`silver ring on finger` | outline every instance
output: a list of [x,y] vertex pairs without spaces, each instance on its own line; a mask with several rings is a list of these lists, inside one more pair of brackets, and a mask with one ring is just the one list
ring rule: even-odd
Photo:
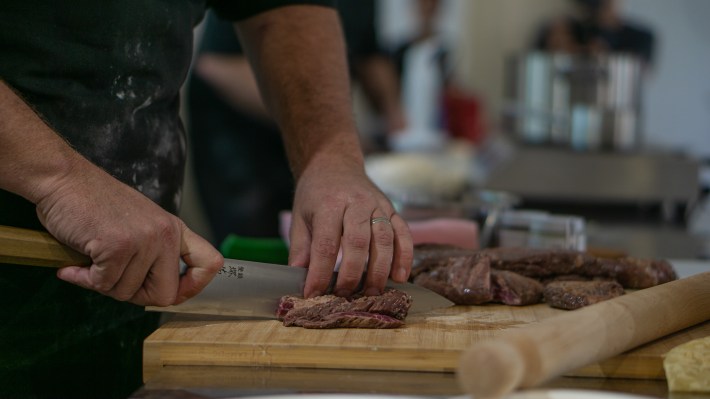
[[392,226],[392,223],[389,218],[383,216],[379,216],[381,217],[378,217],[370,219],[370,224],[385,223],[391,226]]
[[385,223],[391,226],[391,223],[389,218],[385,217],[376,217],[371,219],[371,225],[374,225],[378,223]]

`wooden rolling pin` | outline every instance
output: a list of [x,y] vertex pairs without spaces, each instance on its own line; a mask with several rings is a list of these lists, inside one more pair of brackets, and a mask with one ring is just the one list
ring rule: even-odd
[[91,265],[90,258],[73,250],[57,241],[54,237],[45,232],[6,226],[0,226],[0,263],[18,264],[51,267],[60,267],[72,265]]
[[529,388],[570,371],[611,357],[653,340],[710,319],[710,272],[700,274],[638,291],[584,308],[547,319],[533,325],[507,331],[493,339],[473,346],[462,353],[457,374],[457,378],[462,388],[476,399],[498,398],[518,388]]

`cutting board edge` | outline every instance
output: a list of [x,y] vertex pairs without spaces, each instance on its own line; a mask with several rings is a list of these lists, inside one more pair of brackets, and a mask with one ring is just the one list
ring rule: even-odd
[[569,377],[619,378],[632,379],[644,379],[665,380],[665,373],[662,359],[651,356],[635,356],[629,353],[611,358],[604,361],[589,365],[583,367],[563,375]]
[[[441,372],[454,373],[457,367],[461,350],[436,351],[422,350],[403,351],[402,348],[386,349],[347,348],[337,347],[321,347],[315,357],[312,347],[282,346],[267,347],[263,345],[235,344],[223,345],[219,343],[207,346],[197,343],[193,344],[145,341],[144,346],[144,381],[150,380],[151,376],[165,366],[224,366],[289,367],[325,369],[382,370]],[[396,352],[398,356],[389,356]]]

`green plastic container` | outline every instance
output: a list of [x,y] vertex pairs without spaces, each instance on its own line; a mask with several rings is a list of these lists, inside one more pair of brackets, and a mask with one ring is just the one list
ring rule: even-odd
[[282,239],[278,238],[259,238],[247,237],[229,234],[220,245],[220,251],[225,258],[244,260],[259,262],[288,265],[288,247]]

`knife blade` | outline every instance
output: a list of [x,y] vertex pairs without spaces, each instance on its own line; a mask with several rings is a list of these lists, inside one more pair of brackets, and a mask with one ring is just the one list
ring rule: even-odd
[[[182,304],[165,307],[147,307],[146,310],[166,312],[200,314],[274,319],[280,298],[286,295],[300,296],[302,294],[307,272],[307,268],[231,259],[225,259],[224,266],[203,291]],[[423,312],[453,305],[451,301],[427,289],[411,283],[397,283],[389,281],[386,286],[406,292],[413,298],[410,314]]]
[[[297,267],[231,259],[226,259],[223,267],[208,285],[196,296],[181,304],[167,307],[146,307],[152,311],[203,314],[257,318],[274,318],[279,299],[285,295],[302,295],[307,269]],[[92,260],[60,243],[48,233],[5,226],[0,226],[0,263],[8,263],[52,267],[61,267],[69,265],[90,265]],[[409,313],[419,313],[454,305],[451,301],[427,289],[411,283],[395,283],[391,281],[386,286],[401,290],[411,295],[413,300]]]

